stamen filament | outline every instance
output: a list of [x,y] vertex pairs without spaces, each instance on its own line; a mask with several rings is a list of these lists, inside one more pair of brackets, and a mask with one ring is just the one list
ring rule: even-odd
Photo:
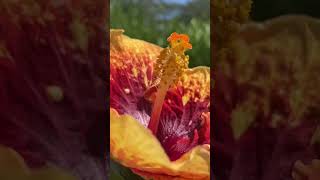
[[159,88],[157,93],[156,96],[153,106],[152,111],[150,122],[149,121],[148,128],[154,133],[152,134],[156,134],[158,129],[160,115],[161,115],[162,108],[165,98],[167,91],[169,88],[169,84],[167,84]]

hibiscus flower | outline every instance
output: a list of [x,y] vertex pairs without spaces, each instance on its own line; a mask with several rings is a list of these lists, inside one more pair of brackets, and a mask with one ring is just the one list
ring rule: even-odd
[[136,173],[146,178],[161,179],[209,179],[210,155],[210,102],[210,73],[208,67],[199,67],[187,69],[189,57],[184,55],[185,51],[192,48],[187,35],[174,33],[168,38],[170,45],[167,49],[141,40],[133,39],[123,35],[123,30],[111,30],[110,35],[110,154],[113,159],[130,168]]

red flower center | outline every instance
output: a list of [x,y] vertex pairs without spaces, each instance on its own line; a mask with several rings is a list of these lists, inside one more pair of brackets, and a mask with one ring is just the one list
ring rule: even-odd
[[[202,130],[204,119],[201,114],[209,111],[208,106],[208,102],[197,102],[190,100],[187,104],[183,105],[182,96],[183,98],[184,91],[182,87],[174,88],[168,90],[162,109],[160,117],[158,130],[156,135],[171,160],[175,160],[195,146],[206,143],[206,137]],[[144,96],[144,94],[151,82],[153,67],[148,56],[140,57],[139,61],[136,60],[134,55],[128,53],[120,57],[125,65],[122,67],[115,67],[111,66],[110,95],[110,104],[111,108],[115,108],[120,114],[129,114],[147,128],[150,120],[152,104]],[[111,58],[117,59],[121,56],[111,54]],[[135,73],[131,72],[135,69]],[[146,79],[148,82],[146,85]]]

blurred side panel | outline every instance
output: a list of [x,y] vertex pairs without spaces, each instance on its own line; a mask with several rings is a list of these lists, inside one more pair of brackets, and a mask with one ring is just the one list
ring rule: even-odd
[[[236,180],[305,179],[319,179],[319,167],[316,162],[320,159],[319,149],[319,124],[320,100],[318,94],[320,88],[319,83],[319,50],[320,20],[316,18],[305,15],[290,14],[274,17],[270,14],[271,19],[267,19],[262,22],[254,22],[249,16],[251,1],[243,1],[218,2],[213,5],[217,13],[214,17],[214,31],[216,36],[213,40],[214,52],[214,68],[213,111],[214,117],[212,134],[213,150],[213,174],[220,180]],[[252,8],[256,8],[255,3],[261,4],[254,0]],[[283,4],[279,8],[291,8]],[[309,11],[304,9],[304,13]],[[257,13],[256,9],[252,12]]]
[[0,145],[8,147],[17,152],[31,169],[42,167],[53,167],[61,169],[69,173],[77,179],[86,180],[105,180],[107,175],[106,166],[107,134],[107,99],[108,93],[107,50],[108,26],[107,28],[108,8],[108,0],[87,1],[81,0],[0,0]]

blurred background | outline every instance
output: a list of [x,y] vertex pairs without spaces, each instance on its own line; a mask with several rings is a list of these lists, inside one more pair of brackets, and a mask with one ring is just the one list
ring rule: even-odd
[[[125,34],[131,37],[140,39],[157,44],[163,47],[167,46],[166,38],[174,31],[188,34],[193,45],[193,49],[187,53],[190,55],[190,67],[198,66],[201,65],[210,66],[210,9],[209,4],[210,0],[110,0],[110,28],[121,28],[125,30]],[[320,17],[320,13],[319,9],[320,5],[320,1],[316,0],[267,0],[253,0],[253,5],[251,15],[252,20],[261,21],[285,14],[303,14],[316,17]]]
[[287,14],[302,14],[311,16],[316,17],[320,17],[320,1],[318,0],[253,0],[253,5],[251,14],[251,18],[256,21],[262,21],[274,17]]
[[191,43],[194,48],[186,53],[190,56],[190,62],[189,67],[200,66],[210,66],[210,0],[110,0],[110,28],[120,28],[125,30],[125,34],[131,37],[151,42],[160,46],[165,47],[168,45],[166,41],[167,37],[173,32],[184,33],[189,35]]

